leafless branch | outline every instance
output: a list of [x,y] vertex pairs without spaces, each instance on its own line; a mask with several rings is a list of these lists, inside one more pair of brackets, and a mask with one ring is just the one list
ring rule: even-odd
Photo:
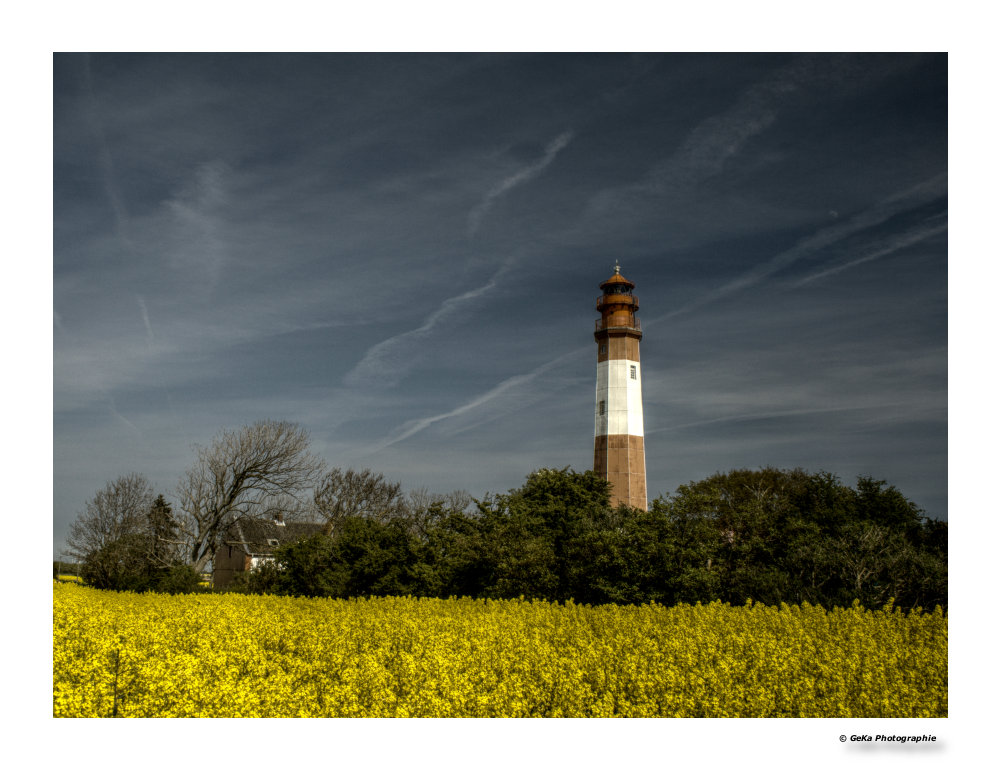
[[303,495],[315,482],[322,470],[323,463],[308,452],[309,438],[305,430],[291,422],[261,421],[234,431],[222,431],[209,446],[197,448],[198,460],[183,476],[177,490],[180,506],[179,527],[192,539],[188,561],[200,572],[210,562],[229,527],[242,518],[268,515],[276,510],[276,501],[296,500],[300,509],[304,504]]
[[364,517],[379,521],[387,521],[403,514],[404,506],[400,484],[386,481],[381,473],[377,474],[366,468],[359,472],[352,469],[344,471],[335,467],[324,476],[314,495],[314,506],[317,513],[325,522],[327,534],[333,532],[346,517]]

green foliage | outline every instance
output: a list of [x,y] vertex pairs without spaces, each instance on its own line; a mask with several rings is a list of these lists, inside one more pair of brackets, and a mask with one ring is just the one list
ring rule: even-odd
[[855,502],[857,508],[856,519],[865,520],[894,531],[909,531],[920,526],[921,513],[918,507],[907,499],[893,486],[888,486],[884,480],[875,480],[869,476],[863,476],[858,478]]
[[107,543],[86,556],[80,575],[85,583],[99,589],[142,591],[148,588],[150,581],[150,565],[147,559],[148,539],[143,533],[130,533]]
[[82,565],[81,576],[85,583],[99,589],[140,592],[149,591],[173,594],[198,591],[200,577],[191,566],[177,562],[165,566],[150,557],[151,544],[148,534],[130,534],[108,544],[99,550]]
[[486,549],[486,538],[482,519],[455,508],[447,508],[443,502],[433,502],[419,514],[423,524],[415,535],[413,548],[419,558],[411,570],[420,594],[445,598],[452,596],[483,596],[494,579],[494,570]]
[[[917,507],[886,482],[862,476],[854,489],[830,474],[767,468],[736,470],[680,486],[674,494],[654,500],[648,512],[609,504],[609,484],[591,471],[541,469],[530,474],[521,488],[483,497],[470,512],[463,496],[435,497],[423,493],[396,507],[392,518],[346,513],[329,532],[276,548],[275,558],[234,583],[231,591],[337,597],[376,595],[461,596],[499,598],[528,597],[563,602],[673,605],[720,600],[742,606],[748,599],[768,605],[791,603],[847,607],[856,601],[872,609],[893,601],[898,608],[947,606],[947,524],[925,518]],[[115,558],[98,560],[99,564],[116,566],[130,576],[85,576],[90,582],[115,588],[167,586],[162,569],[156,576],[132,568],[132,547],[128,541],[112,544]],[[169,532],[163,529],[161,540],[170,541]]]
[[522,488],[480,501],[487,555],[493,566],[493,585],[487,590],[490,596],[503,597],[529,596],[563,601],[573,598],[589,602],[589,583],[593,580],[586,572],[587,558],[599,556],[606,547],[594,532],[604,528],[610,516],[609,484],[591,471],[580,473],[564,470],[542,469],[531,474]]
[[339,597],[373,595],[402,595],[416,593],[421,589],[416,544],[402,521],[381,522],[358,516],[342,518],[337,530],[330,536],[320,534],[278,547],[275,551],[274,563],[263,565],[248,577],[248,586],[251,590],[308,596],[328,596]]
[[[713,569],[718,572],[718,598],[737,604],[749,598],[768,604],[806,601],[814,604],[848,606],[856,599],[868,607],[879,607],[892,598],[901,607],[947,606],[946,523],[925,519],[917,506],[884,481],[861,476],[853,490],[826,472],[810,475],[800,469],[789,471],[768,468],[757,471],[738,470],[679,487],[674,496],[653,502],[675,516],[699,515],[722,537],[715,539],[705,532],[695,542],[708,549]],[[675,601],[693,601],[693,597],[681,590]]]
[[200,590],[200,576],[190,565],[182,564],[175,564],[166,568],[159,570],[150,588],[156,592],[172,594],[183,594],[196,592]]
[[147,527],[150,538],[150,559],[164,565],[169,565],[179,560],[181,555],[177,544],[179,540],[178,528],[174,518],[171,505],[166,501],[163,495],[159,494],[153,502],[147,514],[148,523]]
[[141,474],[126,474],[109,483],[92,498],[72,526],[67,540],[68,554],[79,562],[75,570],[84,582],[96,588],[123,591],[152,591],[174,593],[191,591],[198,587],[199,578],[193,569],[185,564],[178,546],[179,539],[170,504],[159,494],[154,500],[151,485]]
[[899,607],[947,607],[947,524],[922,517],[920,509],[884,481],[861,476],[855,489],[843,484],[832,474],[768,468],[755,471],[740,469],[681,486],[674,495],[655,500],[648,512],[609,505],[607,483],[592,473],[544,469],[531,474],[522,488],[480,501],[479,545],[467,542],[467,553],[478,554],[479,595],[503,598],[522,596],[592,603],[703,603],[718,599],[741,605],[748,599],[772,605],[788,602],[849,606],[856,599],[868,607],[880,607],[893,598]]
[[342,596],[345,583],[342,566],[336,560],[336,545],[333,539],[322,535],[317,535],[300,541],[282,545],[275,551],[275,563],[266,563],[251,574],[256,588],[266,587],[276,592],[305,596]]
[[337,560],[347,569],[344,593],[350,596],[367,595],[403,595],[412,593],[417,587],[413,570],[417,560],[413,544],[404,523],[394,520],[384,523],[360,517],[353,517],[344,521],[343,527],[335,542]]

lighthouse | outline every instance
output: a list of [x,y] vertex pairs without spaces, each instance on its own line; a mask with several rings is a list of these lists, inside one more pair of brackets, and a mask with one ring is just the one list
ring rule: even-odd
[[594,336],[597,344],[597,374],[595,420],[594,471],[611,483],[611,502],[613,506],[623,503],[643,510],[647,510],[643,421],[639,345],[642,335],[640,324],[634,315],[639,306],[633,291],[636,285],[622,276],[616,260],[614,274],[600,285],[602,292],[595,309],[601,313],[601,318],[596,320]]

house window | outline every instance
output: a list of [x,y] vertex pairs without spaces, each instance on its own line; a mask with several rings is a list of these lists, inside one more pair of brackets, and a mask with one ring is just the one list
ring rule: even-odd
[[606,401],[602,400],[599,403],[599,415],[604,415],[605,413],[605,402]]
[[268,545],[272,547],[275,547],[279,545],[279,541],[277,539],[269,538],[267,540]]
[[630,368],[630,376],[633,380],[637,379],[637,376],[636,365],[631,365]]

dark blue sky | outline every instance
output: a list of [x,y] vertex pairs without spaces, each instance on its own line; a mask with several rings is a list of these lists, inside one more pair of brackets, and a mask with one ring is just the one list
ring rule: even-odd
[[217,431],[268,418],[298,421],[312,433],[314,450],[333,466],[373,469],[412,488],[502,493],[538,467],[588,468],[592,462],[595,371],[594,300],[617,259],[640,299],[648,488],[651,499],[720,470],[771,465],[830,471],[852,485],[859,473],[886,479],[933,516],[947,517],[948,76],[946,55],[71,55],[54,58],[54,549],[59,552],[69,524],[96,490],[121,474],[138,470],[169,497],[180,475]]

